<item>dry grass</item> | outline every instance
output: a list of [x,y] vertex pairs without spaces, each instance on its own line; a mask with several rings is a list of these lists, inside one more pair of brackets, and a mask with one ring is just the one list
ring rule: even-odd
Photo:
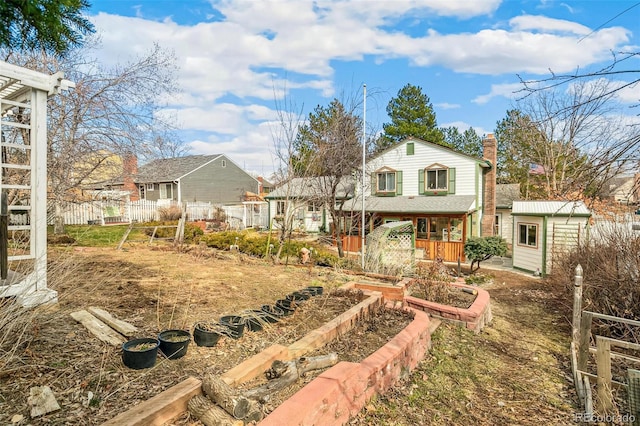
[[362,414],[352,421],[351,425],[466,425],[572,425],[575,411],[573,389],[568,379],[570,368],[568,362],[569,327],[559,308],[555,294],[542,281],[516,274],[491,271],[495,276],[494,283],[487,287],[492,297],[493,322],[478,335],[455,326],[444,324],[434,333],[432,350],[406,382],[387,395],[371,403]]

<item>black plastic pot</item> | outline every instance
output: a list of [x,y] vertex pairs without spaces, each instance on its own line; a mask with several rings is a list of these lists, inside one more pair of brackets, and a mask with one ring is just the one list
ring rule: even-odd
[[276,301],[275,306],[276,307],[282,310],[284,314],[284,316],[288,316],[290,315],[295,311],[296,307],[296,302],[293,301],[289,299],[280,299]]
[[295,302],[301,302],[309,299],[311,296],[309,292],[300,291],[296,291],[286,296],[286,299],[291,300]]
[[245,327],[245,323],[242,317],[234,315],[227,316],[223,316],[219,319],[221,324],[227,327],[229,337],[236,339],[238,339],[243,336],[244,331]]
[[308,286],[310,287],[306,287],[304,290],[308,292],[313,296],[322,295],[323,293],[323,287],[321,286]]
[[268,322],[273,323],[278,322],[280,318],[281,318],[285,315],[282,308],[276,306],[270,305],[262,305],[261,310],[266,314],[264,319]]
[[227,328],[221,324],[209,322],[200,322],[195,324],[193,333],[194,341],[197,346],[211,347],[215,346],[222,335],[226,334],[225,332]]
[[267,314],[260,310],[253,310],[243,315],[245,322],[245,326],[247,330],[255,332],[256,331],[262,331],[265,324],[269,322],[266,318]]
[[160,349],[165,356],[170,359],[177,359],[183,357],[187,352],[188,346],[191,339],[191,335],[188,331],[176,329],[174,330],[167,330],[162,332],[158,335],[158,339],[160,342]]
[[150,368],[155,365],[157,358],[157,352],[159,345],[159,341],[154,338],[139,338],[137,339],[129,340],[122,345],[122,359],[125,366],[134,369],[141,369]]

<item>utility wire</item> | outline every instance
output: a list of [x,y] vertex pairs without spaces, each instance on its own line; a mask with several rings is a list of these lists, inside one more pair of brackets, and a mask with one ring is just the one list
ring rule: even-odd
[[640,2],[637,3],[629,7],[604,23],[599,26],[593,30],[588,34],[582,37],[577,43],[579,43],[609,23],[638,5],[640,5]]

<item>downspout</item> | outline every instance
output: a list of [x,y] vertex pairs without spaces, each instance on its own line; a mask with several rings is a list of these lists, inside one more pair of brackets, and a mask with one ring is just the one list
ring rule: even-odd
[[544,215],[543,219],[542,240],[542,270],[541,275],[543,278],[546,277],[547,271],[547,223],[548,217]]

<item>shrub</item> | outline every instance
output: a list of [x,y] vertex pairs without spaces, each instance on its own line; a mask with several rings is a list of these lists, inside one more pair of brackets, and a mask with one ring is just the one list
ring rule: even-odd
[[485,237],[471,237],[466,240],[464,247],[464,252],[467,259],[471,260],[471,264],[470,271],[473,272],[474,263],[477,263],[477,269],[479,269],[481,262],[489,259],[494,256],[502,256],[506,255],[508,247],[504,239],[498,236],[489,236]]
[[[565,289],[566,300],[571,301],[573,297],[573,286],[576,268],[579,263],[583,270],[583,298],[582,309],[634,320],[640,320],[640,255],[640,232],[632,231],[630,225],[627,229],[619,224],[615,226],[605,227],[597,233],[593,232],[592,237],[569,253],[554,258],[553,268],[549,283]],[[625,339],[629,337],[640,339],[640,330],[636,327],[630,327],[623,324],[612,322],[594,321],[594,333],[606,336]]]
[[172,206],[162,207],[158,208],[159,218],[160,216],[160,221],[174,221],[179,220],[182,216],[182,212],[181,208],[175,205],[170,205]]

